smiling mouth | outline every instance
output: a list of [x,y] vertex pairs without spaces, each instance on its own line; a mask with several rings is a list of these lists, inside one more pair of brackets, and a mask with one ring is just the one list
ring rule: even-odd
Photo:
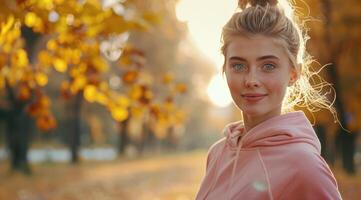
[[246,95],[241,95],[241,97],[248,101],[253,102],[261,100],[268,95],[266,94],[248,94]]

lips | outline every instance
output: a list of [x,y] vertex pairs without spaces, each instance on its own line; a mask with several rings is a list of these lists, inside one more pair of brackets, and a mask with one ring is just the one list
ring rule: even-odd
[[266,96],[267,96],[267,94],[253,93],[249,93],[241,95],[245,100],[252,102],[258,101],[262,99]]

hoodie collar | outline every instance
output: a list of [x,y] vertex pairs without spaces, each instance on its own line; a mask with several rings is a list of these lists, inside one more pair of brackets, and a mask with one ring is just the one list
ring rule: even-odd
[[298,142],[304,142],[309,144],[314,147],[316,151],[320,152],[321,148],[320,143],[309,121],[305,115],[302,111],[296,111],[281,115],[270,118],[257,125],[251,129],[246,133],[244,127],[244,123],[240,121],[232,123],[226,126],[223,133],[226,137],[226,143],[230,150],[236,151],[239,145],[240,141],[242,148],[262,147],[269,146],[275,146],[289,143]]

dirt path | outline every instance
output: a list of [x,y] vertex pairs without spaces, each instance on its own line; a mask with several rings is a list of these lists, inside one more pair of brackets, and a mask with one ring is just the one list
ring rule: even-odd
[[35,173],[31,178],[16,174],[9,175],[8,173],[0,172],[0,199],[29,199],[33,200],[47,199],[56,200],[65,199],[69,200],[92,199],[108,199],[167,200],[183,200],[194,199],[194,197],[204,172],[205,152],[194,152],[191,154],[185,154],[169,155],[125,162],[117,161],[110,163],[84,163],[78,166],[69,166],[65,164],[59,165],[45,165],[33,166]]
[[[204,173],[206,155],[206,151],[194,151],[196,152],[160,156],[135,160],[121,160],[105,163],[98,163],[84,162],[79,165],[73,166],[66,164],[45,164],[33,166],[34,175],[30,177],[26,177],[20,174],[9,174],[5,169],[5,164],[0,164],[0,199],[9,200],[15,199],[24,200],[120,200],[193,200],[198,189],[199,185]],[[341,193],[345,200],[361,199],[361,173],[352,177],[347,175],[340,170],[334,170]]]

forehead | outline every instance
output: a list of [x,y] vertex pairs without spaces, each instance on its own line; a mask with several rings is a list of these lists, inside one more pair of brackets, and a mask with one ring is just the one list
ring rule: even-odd
[[267,55],[273,55],[281,59],[287,59],[287,55],[284,48],[281,43],[281,42],[274,38],[269,36],[260,35],[246,36],[242,35],[238,35],[232,37],[226,51],[227,58],[237,56],[241,56],[245,58],[250,58],[248,59],[256,58]]

